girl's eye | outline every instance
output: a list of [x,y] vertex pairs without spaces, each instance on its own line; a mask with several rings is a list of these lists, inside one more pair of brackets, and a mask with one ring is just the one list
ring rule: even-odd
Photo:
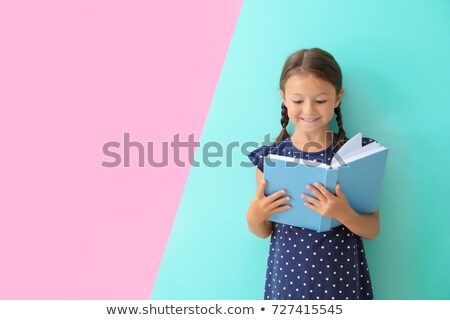
[[[323,104],[327,102],[327,100],[319,100],[315,102],[318,102],[316,103]],[[296,104],[300,104],[304,102],[303,101],[292,101]]]

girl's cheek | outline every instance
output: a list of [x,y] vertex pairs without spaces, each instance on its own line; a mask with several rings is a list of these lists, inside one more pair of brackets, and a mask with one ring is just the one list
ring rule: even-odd
[[289,110],[288,108],[288,114],[289,118],[291,118],[295,117],[296,113],[295,114],[295,109],[294,111],[291,107]]

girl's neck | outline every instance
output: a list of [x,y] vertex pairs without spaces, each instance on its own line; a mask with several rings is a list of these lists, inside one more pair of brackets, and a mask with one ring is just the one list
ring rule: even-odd
[[333,140],[333,132],[329,129],[321,132],[317,132],[309,133],[301,132],[296,129],[291,137],[291,141],[297,149],[307,152],[316,152],[326,150],[331,144]]

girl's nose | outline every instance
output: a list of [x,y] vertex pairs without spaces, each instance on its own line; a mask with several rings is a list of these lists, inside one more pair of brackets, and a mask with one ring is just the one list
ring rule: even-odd
[[304,107],[304,111],[309,112],[307,111],[312,111],[314,108],[314,103],[310,101],[305,101],[303,107]]

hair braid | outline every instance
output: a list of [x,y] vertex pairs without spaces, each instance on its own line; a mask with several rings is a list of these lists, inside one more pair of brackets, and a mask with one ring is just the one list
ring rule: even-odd
[[283,102],[281,106],[281,118],[280,122],[282,127],[282,129],[279,135],[276,140],[276,142],[279,142],[289,137],[289,133],[288,133],[286,128],[288,124],[289,120],[287,108]]
[[343,127],[342,114],[341,116],[340,103],[338,107],[334,109],[336,115],[336,119],[338,126],[338,133],[333,137],[336,139],[333,143],[334,147],[334,151],[337,152],[342,145],[349,139],[347,139],[345,131]]

